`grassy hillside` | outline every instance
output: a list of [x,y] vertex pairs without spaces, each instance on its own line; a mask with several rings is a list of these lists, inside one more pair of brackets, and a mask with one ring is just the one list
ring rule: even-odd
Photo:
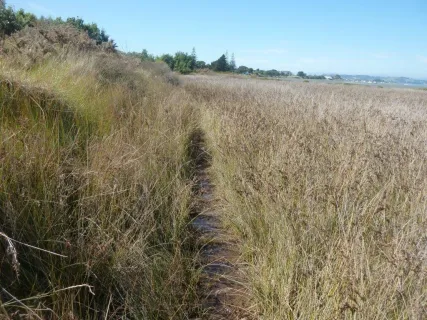
[[203,110],[202,124],[212,153],[212,172],[225,223],[239,237],[240,249],[248,266],[246,279],[255,319],[422,319],[427,317],[427,276],[426,217],[427,171],[426,163],[427,119],[427,94],[414,90],[392,90],[361,87],[252,80],[224,77],[193,76],[186,78],[186,89],[198,98]]
[[[1,310],[2,316],[27,314],[31,319],[83,319],[118,318],[150,319],[187,318],[189,300],[193,302],[193,263],[188,250],[182,250],[188,235],[187,227],[191,192],[187,162],[187,141],[194,127],[194,113],[188,94],[176,85],[177,81],[164,65],[139,62],[99,48],[77,45],[89,40],[79,33],[70,36],[68,28],[61,39],[69,37],[65,43],[26,41],[33,30],[26,29],[17,38],[19,46],[10,45],[0,60],[0,217],[1,257],[0,262]],[[49,29],[59,34],[64,30]]]

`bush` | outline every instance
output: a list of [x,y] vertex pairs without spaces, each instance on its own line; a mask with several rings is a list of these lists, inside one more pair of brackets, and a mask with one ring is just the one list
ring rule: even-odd
[[175,54],[174,61],[174,66],[173,70],[181,73],[182,74],[187,74],[192,72],[194,63],[193,58],[192,56],[186,53],[182,52],[178,52]]
[[115,52],[114,44],[108,43],[104,43],[101,45],[97,45],[95,40],[93,40],[85,33],[68,24],[38,23],[36,27],[29,27],[15,33],[5,39],[3,49],[3,53],[11,57],[15,57],[14,61],[22,66],[30,67],[51,57],[65,56],[69,53],[100,52]]

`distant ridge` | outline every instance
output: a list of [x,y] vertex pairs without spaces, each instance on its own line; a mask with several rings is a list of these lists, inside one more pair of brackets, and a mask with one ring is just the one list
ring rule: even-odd
[[360,75],[356,75],[340,74],[341,78],[345,80],[355,82],[367,82],[372,81],[370,82],[385,83],[391,83],[407,85],[416,85],[427,86],[427,80],[410,78],[408,77],[396,77],[380,76]]

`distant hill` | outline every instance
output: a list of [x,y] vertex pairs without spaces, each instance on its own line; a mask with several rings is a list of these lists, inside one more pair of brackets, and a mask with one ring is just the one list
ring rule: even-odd
[[385,77],[381,76],[359,75],[351,75],[341,74],[342,79],[349,81],[356,82],[360,82],[387,83],[392,83],[405,85],[416,85],[427,86],[427,80],[416,79],[405,77]]

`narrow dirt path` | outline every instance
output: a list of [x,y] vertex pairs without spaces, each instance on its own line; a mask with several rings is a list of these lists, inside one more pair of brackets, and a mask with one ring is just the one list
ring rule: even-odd
[[195,183],[194,194],[196,198],[196,205],[193,216],[192,225],[197,237],[197,243],[199,247],[199,263],[202,269],[198,289],[202,304],[203,315],[202,319],[216,320],[221,319],[249,319],[246,297],[244,288],[241,284],[241,274],[239,264],[239,254],[230,234],[224,229],[219,212],[216,208],[216,202],[214,194],[214,188],[209,175],[210,157],[206,150],[203,131],[199,130],[193,133],[191,140],[191,156],[195,165]]

